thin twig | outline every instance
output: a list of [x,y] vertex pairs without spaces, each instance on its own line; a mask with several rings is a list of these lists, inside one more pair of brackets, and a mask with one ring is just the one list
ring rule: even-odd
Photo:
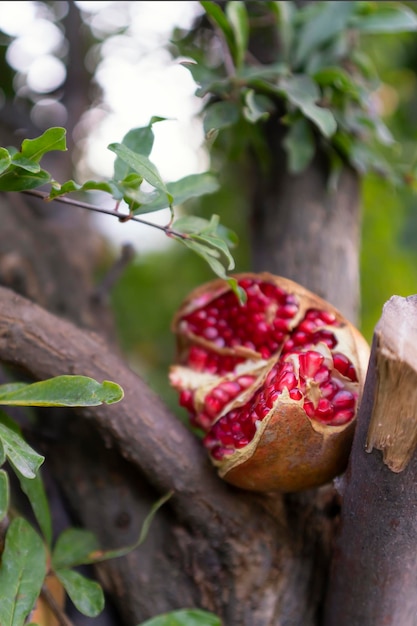
[[[116,217],[120,222],[133,221],[161,230],[167,235],[171,237],[176,237],[182,239],[188,239],[188,235],[171,229],[169,225],[165,226],[159,225],[130,214],[124,215],[117,210],[104,208],[85,202],[61,196],[57,196],[51,200],[53,200],[61,203],[68,204],[96,212]],[[29,190],[23,190],[22,193],[34,196],[46,201],[51,201],[47,193],[36,189]]]
[[130,244],[124,244],[122,247],[120,256],[114,263],[96,288],[93,294],[94,301],[104,301],[108,296],[114,286],[127,266],[133,259],[135,255],[134,247]]

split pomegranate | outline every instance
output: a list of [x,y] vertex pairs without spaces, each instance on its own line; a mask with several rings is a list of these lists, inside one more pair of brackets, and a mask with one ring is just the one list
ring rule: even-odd
[[353,435],[355,420],[369,357],[369,346],[357,329],[330,304],[291,280],[265,273],[235,274],[239,286],[246,292],[246,302],[242,305],[226,281],[214,280],[193,291],[183,303],[172,322],[177,338],[177,363],[170,369],[170,383],[179,391],[179,404],[187,409],[192,425],[201,431],[202,441],[221,477],[237,487],[261,492],[278,490],[284,492],[298,491],[324,484],[343,472],[346,467]]

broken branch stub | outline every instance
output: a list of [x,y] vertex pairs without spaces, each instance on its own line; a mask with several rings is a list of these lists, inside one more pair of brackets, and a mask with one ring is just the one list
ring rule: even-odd
[[382,452],[384,462],[393,472],[401,472],[407,466],[417,446],[417,317],[415,313],[417,306],[417,295],[404,299],[394,295],[384,307],[382,320],[375,330],[376,350],[376,371],[377,375],[374,405],[369,425],[366,448],[369,453],[375,448]]
[[416,626],[417,606],[416,586],[417,582],[417,450],[417,295],[406,298],[394,296],[384,306],[382,316],[375,329],[369,366],[348,468],[340,484],[343,495],[340,531],[336,539],[325,606],[323,626],[360,626],[379,624],[390,626]]

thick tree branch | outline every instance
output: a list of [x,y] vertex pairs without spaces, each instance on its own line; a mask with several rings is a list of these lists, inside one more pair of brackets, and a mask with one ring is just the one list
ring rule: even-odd
[[359,626],[377,624],[412,626],[416,625],[417,605],[416,587],[417,581],[417,404],[416,400],[417,378],[417,296],[402,298],[394,296],[386,304],[375,332],[369,368],[351,456],[345,482],[340,535],[337,542],[327,600],[325,626]]
[[[113,353],[99,336],[79,329],[67,321],[59,318],[5,288],[0,288],[0,361],[21,368],[36,380],[62,374],[81,374],[100,380],[113,380],[122,385],[126,396],[117,407],[104,405],[99,407],[79,409],[79,414],[94,421],[110,441],[120,449],[123,456],[143,471],[150,482],[160,492],[174,490],[176,503],[182,515],[193,517],[203,528],[214,523],[217,517],[221,516],[224,524],[229,520],[235,522],[248,512],[246,504],[240,494],[233,500],[232,489],[218,479],[194,436],[164,406],[160,399]],[[194,506],[188,506],[191,500]]]

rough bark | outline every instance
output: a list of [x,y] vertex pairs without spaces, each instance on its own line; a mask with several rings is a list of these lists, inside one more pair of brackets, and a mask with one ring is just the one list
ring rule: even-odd
[[233,489],[217,478],[198,442],[188,430],[166,410],[161,402],[106,344],[98,335],[79,329],[5,288],[0,288],[0,360],[35,379],[76,372],[101,380],[112,379],[123,383],[126,398],[117,405],[76,410],[77,418],[60,422],[59,412],[54,415],[55,429],[44,414],[44,437],[41,443],[70,503],[85,526],[97,533],[106,547],[129,544],[136,539],[143,519],[157,496],[172,490],[174,495],[158,515],[145,545],[124,558],[108,562],[99,569],[101,579],[114,600],[124,623],[135,623],[159,612],[186,606],[197,606],[213,610],[231,625],[315,624],[322,591],[323,578],[312,572],[323,571],[328,555],[323,548],[323,537],[330,537],[337,508],[333,490],[322,489],[314,501],[309,493],[297,499],[275,495],[261,497]]
[[255,271],[268,271],[295,280],[332,303],[353,323],[357,323],[359,308],[359,254],[361,214],[359,180],[357,174],[347,167],[342,171],[336,190],[329,190],[329,170],[325,157],[318,155],[306,170],[297,175],[288,173],[286,157],[282,145],[284,135],[282,126],[277,119],[272,119],[268,124],[265,132],[272,161],[267,178],[259,171],[254,178],[256,185],[253,193],[251,221],[252,253],[252,264]]
[[417,407],[416,402],[417,372],[417,295],[407,298],[393,297],[387,302],[375,331],[369,368],[348,470],[342,483],[343,501],[340,532],[335,547],[327,598],[324,626],[367,626],[373,624],[413,626],[417,623],[417,561],[416,556],[417,534]]
[[[361,217],[360,194],[360,182],[358,173],[345,164],[340,172],[335,187],[327,151],[318,132],[315,138],[315,157],[307,168],[299,174],[290,174],[288,166],[288,157],[284,147],[288,126],[282,123],[282,117],[289,111],[282,109],[270,117],[262,129],[261,141],[266,141],[266,150],[255,155],[251,162],[247,178],[253,185],[251,193],[250,224],[252,267],[253,271],[266,271],[289,278],[298,282],[332,303],[352,322],[357,324],[360,302],[359,254]],[[254,24],[250,31],[249,49],[255,63],[272,64],[282,57],[280,37],[274,21],[267,18],[269,9],[263,3],[248,2],[248,9]],[[308,0],[297,5],[308,5]]]

